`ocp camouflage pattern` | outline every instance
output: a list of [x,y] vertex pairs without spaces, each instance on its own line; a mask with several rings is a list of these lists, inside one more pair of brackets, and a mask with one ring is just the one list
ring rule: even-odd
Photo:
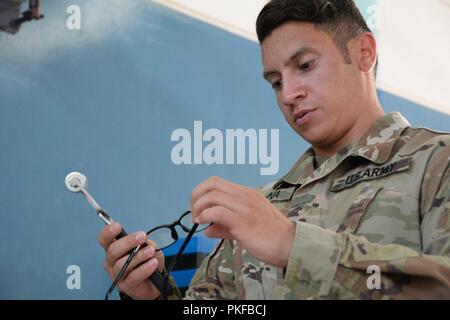
[[[234,240],[221,240],[196,273],[186,294],[186,299],[434,299],[450,299],[450,134],[437,132],[424,128],[411,127],[406,119],[399,113],[391,113],[376,121],[369,131],[358,141],[352,143],[330,158],[318,162],[310,148],[283,178],[262,188],[261,192],[286,216],[296,224],[296,235],[286,270],[268,265],[254,258]],[[369,266],[377,266],[381,272],[380,289],[369,289],[367,283]]]

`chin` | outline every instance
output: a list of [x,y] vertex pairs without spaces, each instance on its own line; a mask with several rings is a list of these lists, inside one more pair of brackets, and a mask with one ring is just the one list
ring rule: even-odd
[[[322,145],[324,142],[324,136],[325,136],[323,132],[320,132],[320,129],[313,128],[315,129],[311,130],[301,130],[297,131],[302,138],[310,144],[313,145]],[[313,131],[315,132],[310,132]]]

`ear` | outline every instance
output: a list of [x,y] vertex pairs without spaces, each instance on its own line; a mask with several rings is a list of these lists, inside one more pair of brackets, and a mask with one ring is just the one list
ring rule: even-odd
[[366,32],[360,36],[357,42],[357,60],[360,70],[365,73],[369,73],[373,71],[377,61],[377,45],[376,40],[372,33]]

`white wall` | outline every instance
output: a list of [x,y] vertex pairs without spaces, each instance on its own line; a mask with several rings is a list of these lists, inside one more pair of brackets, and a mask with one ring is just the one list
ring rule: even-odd
[[381,11],[381,27],[378,31],[380,66],[379,88],[422,104],[436,110],[450,114],[450,0],[379,0]]

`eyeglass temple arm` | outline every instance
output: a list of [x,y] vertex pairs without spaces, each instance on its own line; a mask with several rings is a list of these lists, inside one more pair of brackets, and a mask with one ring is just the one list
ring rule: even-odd
[[174,258],[172,260],[170,264],[167,269],[167,273],[170,273],[174,267],[178,259],[182,254],[187,245],[196,231],[197,227],[198,229],[199,224],[194,224],[188,235],[184,241],[181,247]]

